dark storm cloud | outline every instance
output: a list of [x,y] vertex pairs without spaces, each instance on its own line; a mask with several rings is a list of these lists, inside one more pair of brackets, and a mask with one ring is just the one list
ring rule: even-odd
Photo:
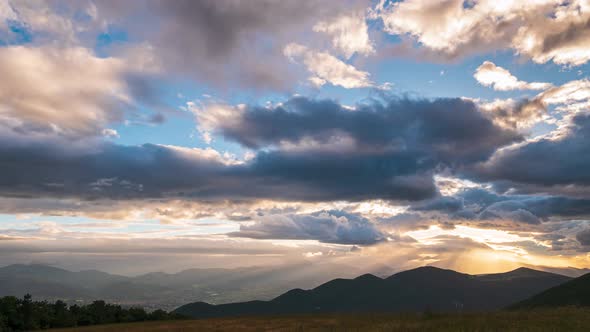
[[240,168],[236,171],[245,179],[257,178],[265,184],[244,189],[254,192],[258,190],[261,197],[285,196],[296,200],[350,200],[355,201],[380,198],[396,200],[418,200],[433,196],[436,192],[431,172],[434,165],[432,161],[421,161],[421,154],[391,152],[372,154],[342,152],[292,152],[276,151],[272,152],[260,152],[252,163],[244,168]]
[[551,245],[551,251],[559,251],[568,250],[572,249],[577,250],[579,249],[579,244],[573,239],[561,234],[553,233],[547,233],[543,234],[534,236],[536,240],[547,242]]
[[480,113],[473,103],[459,99],[419,100],[399,99],[362,106],[357,111],[349,111],[333,102],[296,98],[287,102],[285,107],[267,111],[269,119],[257,108],[249,108],[244,118],[238,118],[238,128],[222,129],[226,137],[246,144],[248,139],[266,144],[281,140],[298,140],[307,135],[319,140],[331,132],[344,132],[354,138],[355,146],[347,149],[285,148],[276,147],[259,151],[253,160],[238,164],[227,161],[213,150],[186,149],[158,145],[126,146],[103,144],[84,151],[68,151],[64,146],[53,146],[49,143],[24,143],[16,145],[8,141],[0,142],[0,191],[3,196],[31,196],[80,197],[85,199],[120,198],[183,197],[193,199],[253,199],[264,198],[284,200],[323,201],[340,200],[357,201],[369,199],[420,200],[436,196],[433,174],[437,167],[461,165],[485,158],[497,148],[520,138],[516,133],[497,127]]
[[119,198],[181,197],[199,199],[228,199],[265,198],[307,200],[360,200],[374,198],[409,200],[420,199],[434,195],[435,191],[431,175],[426,167],[416,164],[415,156],[397,155],[380,155],[376,156],[314,153],[306,154],[291,154],[280,151],[261,153],[251,162],[243,165],[227,165],[219,158],[209,158],[202,152],[186,151],[158,145],[124,146],[105,144],[97,150],[82,154],[61,153],[42,145],[15,149],[4,146],[0,147],[3,160],[1,166],[0,189],[3,196],[32,196],[80,197],[86,199]]
[[461,220],[465,219],[476,220],[505,220],[528,224],[539,224],[552,218],[590,217],[590,200],[570,197],[541,195],[537,196],[527,195],[500,195],[484,189],[468,189],[452,197],[444,196],[413,204],[411,209],[415,211],[430,212],[439,212],[447,215],[452,219]]
[[527,224],[540,224],[541,222],[538,216],[527,210],[528,207],[525,202],[512,200],[513,201],[504,201],[492,204],[479,213],[478,218],[482,220],[505,220],[514,221]]
[[240,231],[228,234],[231,236],[261,239],[316,240],[326,243],[366,245],[374,244],[385,240],[386,236],[372,223],[368,220],[358,215],[340,211],[326,211],[305,215],[275,215],[263,216],[257,219],[252,225],[240,225]]
[[412,151],[437,160],[449,163],[459,163],[476,160],[483,160],[499,147],[523,139],[516,132],[495,126],[492,121],[481,113],[473,102],[457,98],[426,100],[415,100],[404,98],[390,98],[384,103],[376,101],[357,106],[356,110],[350,110],[335,102],[327,100],[317,101],[302,97],[295,97],[275,108],[249,107],[233,121],[218,121],[215,130],[225,137],[236,141],[250,148],[259,148],[285,141],[296,143],[305,138],[312,138],[319,143],[327,143],[336,136],[353,137],[357,150],[385,150]]
[[[534,224],[542,220],[546,220],[551,217],[584,217],[590,215],[590,200],[557,196],[533,196],[519,195],[509,196],[499,196],[501,201],[495,202],[487,206],[480,214],[489,214],[492,216],[496,213],[514,213],[521,217],[516,219],[518,220]],[[535,221],[538,217],[539,221]]]
[[582,231],[581,231],[576,234],[576,238],[579,243],[585,246],[590,246],[590,229],[586,229]]
[[[474,173],[480,179],[491,181],[503,181],[508,182],[502,186],[518,188],[523,185],[525,191],[527,186],[536,186],[539,191],[544,189],[550,192],[552,186],[586,186],[590,185],[590,130],[590,115],[579,115],[574,117],[569,131],[565,137],[556,140],[546,138],[530,142],[519,147],[501,150],[487,162],[477,167]],[[590,194],[589,190],[585,190],[586,195]]]
[[461,211],[464,207],[463,200],[452,197],[445,196],[422,202],[413,206],[412,209],[418,211],[431,211],[454,212]]

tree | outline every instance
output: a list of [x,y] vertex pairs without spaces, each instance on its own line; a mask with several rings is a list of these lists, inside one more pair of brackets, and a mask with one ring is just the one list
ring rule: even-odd
[[10,296],[0,298],[0,331],[25,331],[52,328],[70,327],[99,324],[156,320],[178,319],[182,317],[160,310],[148,313],[142,308],[134,307],[126,309],[119,305],[109,304],[104,301],[95,301],[88,305],[75,305],[69,306],[63,301],[58,300],[54,303],[49,303],[45,301],[33,301],[31,295],[27,294],[21,299]]
[[33,312],[33,304],[32,297],[30,294],[26,294],[23,299],[22,302],[21,310],[23,319],[23,324],[25,329],[28,330],[34,330],[40,328],[36,323],[34,319]]
[[77,325],[73,317],[72,312],[68,308],[66,303],[58,299],[53,306],[53,316],[51,322],[51,328],[64,327],[69,327]]

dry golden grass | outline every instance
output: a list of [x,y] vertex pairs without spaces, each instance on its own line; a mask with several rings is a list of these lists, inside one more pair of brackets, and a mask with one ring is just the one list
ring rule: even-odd
[[86,332],[105,332],[109,331],[126,332],[182,332],[205,331],[286,331],[421,331],[447,331],[451,332],[474,331],[482,332],[487,331],[590,331],[590,309],[565,308],[527,311],[499,312],[472,314],[352,314],[324,315],[299,315],[264,317],[248,317],[156,322],[108,325],[69,329],[51,330],[55,332],[77,331]]

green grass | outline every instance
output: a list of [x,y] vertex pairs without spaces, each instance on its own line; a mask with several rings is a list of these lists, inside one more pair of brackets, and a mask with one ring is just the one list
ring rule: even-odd
[[171,321],[107,325],[72,329],[52,330],[54,332],[60,331],[103,332],[107,331],[130,332],[165,332],[220,331],[334,331],[450,331],[454,332],[475,331],[590,331],[590,309],[570,308],[559,308],[522,311],[502,311],[486,313],[452,314],[365,314],[299,315],[264,317],[250,317]]

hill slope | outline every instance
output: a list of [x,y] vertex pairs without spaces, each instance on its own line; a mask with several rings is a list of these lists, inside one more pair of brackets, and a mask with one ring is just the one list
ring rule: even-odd
[[432,267],[423,267],[417,269],[401,272],[384,279],[371,275],[365,275],[352,279],[335,279],[310,290],[294,289],[269,301],[256,301],[218,305],[212,305],[201,302],[187,304],[174,311],[196,318],[259,314],[351,312],[397,312],[430,310],[441,311],[471,311],[499,309],[515,302],[520,301],[534,294],[567,281],[571,278],[555,274],[522,268],[506,273],[487,275],[470,275]]
[[510,307],[514,309],[524,309],[546,307],[581,306],[590,306],[590,273],[567,282],[544,291]]

